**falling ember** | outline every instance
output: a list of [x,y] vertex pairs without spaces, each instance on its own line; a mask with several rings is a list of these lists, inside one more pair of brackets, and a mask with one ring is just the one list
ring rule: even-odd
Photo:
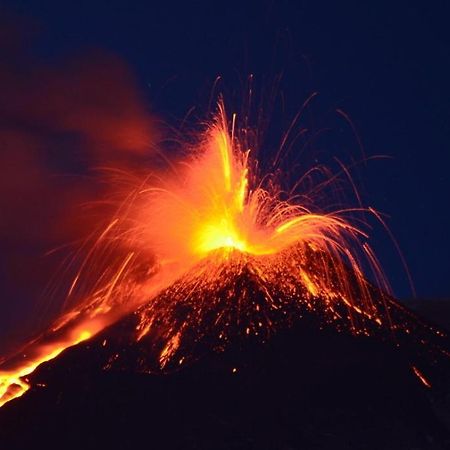
[[421,382],[422,384],[428,388],[431,388],[432,386],[425,376],[421,373],[417,367],[413,366],[412,365],[412,369],[414,373]]
[[[192,357],[191,342],[199,342],[207,338],[213,348],[220,349],[237,334],[256,336],[263,340],[280,326],[294,322],[308,311],[314,311],[327,323],[355,334],[368,334],[379,328],[395,330],[407,325],[391,322],[390,312],[393,307],[385,278],[373,252],[366,242],[367,235],[347,218],[351,210],[322,213],[298,203],[295,196],[285,201],[273,182],[266,187],[257,181],[251,149],[245,148],[234,129],[229,130],[224,108],[220,103],[218,114],[190,154],[182,162],[174,163],[166,173],[151,174],[145,181],[134,188],[108,225],[89,245],[86,257],[70,286],[68,298],[81,298],[74,307],[57,320],[47,332],[30,343],[17,356],[2,361],[0,368],[0,405],[23,394],[29,387],[26,378],[40,364],[54,358],[64,350],[102,332],[106,327],[131,315],[132,331],[130,338],[134,343],[146,346],[152,362],[143,365],[149,370],[157,371],[183,364]],[[364,276],[363,267],[369,267],[376,287]],[[120,356],[119,351],[105,367],[111,367]],[[102,348],[109,345],[108,339],[100,336]]]

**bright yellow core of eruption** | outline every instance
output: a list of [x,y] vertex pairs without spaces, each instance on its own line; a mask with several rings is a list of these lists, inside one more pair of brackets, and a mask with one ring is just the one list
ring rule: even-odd
[[249,247],[246,242],[242,239],[234,228],[232,223],[230,223],[226,220],[223,220],[218,223],[212,223],[205,226],[200,232],[200,241],[197,248],[197,251],[204,254],[219,248],[232,249],[236,249],[243,252],[249,252]]
[[[318,226],[314,216],[291,205],[283,204],[275,197],[259,187],[249,191],[249,152],[235,147],[240,145],[228,131],[225,113],[221,111],[216,121],[207,134],[207,138],[200,150],[198,157],[189,167],[185,182],[177,197],[179,202],[187,206],[187,213],[175,215],[178,224],[178,236],[186,241],[190,255],[202,258],[212,251],[221,249],[227,251],[232,250],[259,255],[266,255],[275,253],[299,238],[298,230],[308,233],[313,226],[317,232]],[[180,223],[180,217],[184,217],[184,222]],[[173,237],[175,233],[165,233]],[[184,231],[180,237],[180,229]],[[168,222],[173,220],[162,220]]]
[[148,249],[162,261],[191,265],[214,251],[223,250],[226,257],[233,250],[254,255],[272,255],[302,239],[313,241],[322,236],[321,232],[339,231],[338,221],[330,217],[321,217],[311,214],[303,206],[281,201],[274,186],[270,186],[271,193],[259,185],[251,187],[250,176],[256,176],[250,172],[249,149],[242,147],[242,143],[234,137],[233,129],[229,132],[226,115],[219,105],[220,111],[215,121],[203,135],[203,141],[197,143],[190,159],[184,160],[175,172],[175,176],[163,180],[158,179],[159,187],[149,187],[141,197],[142,207],[137,209],[143,213],[136,221],[142,228],[142,246]]
[[193,241],[193,252],[202,256],[216,249],[235,249],[240,251],[253,253],[257,252],[244,236],[250,235],[252,226],[251,221],[245,219],[248,214],[248,191],[248,181],[247,154],[242,152],[233,152],[233,145],[225,124],[217,125],[210,134],[210,139],[207,144],[208,148],[204,155],[205,171],[211,177],[208,181],[208,207],[201,216],[200,222],[196,228]]

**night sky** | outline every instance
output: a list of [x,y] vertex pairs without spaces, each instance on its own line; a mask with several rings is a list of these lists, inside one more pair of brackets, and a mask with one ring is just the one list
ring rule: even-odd
[[[2,2],[4,14],[9,22],[17,20],[23,28],[33,28],[31,48],[35,59],[44,64],[95,49],[116,55],[128,65],[136,78],[142,100],[152,112],[165,121],[175,124],[194,106],[201,118],[216,76],[221,75],[223,91],[231,92],[236,105],[245,80],[251,73],[260,91],[281,73],[280,96],[285,99],[281,114],[287,125],[311,93],[318,92],[317,99],[305,118],[304,126],[331,128],[331,134],[314,144],[347,162],[361,155],[361,148],[348,122],[336,110],[342,110],[349,117],[367,155],[386,155],[391,158],[370,161],[358,168],[356,178],[366,204],[388,215],[387,222],[407,261],[419,298],[449,298],[450,284],[448,256],[450,252],[448,194],[450,154],[450,9],[445,1],[423,2],[327,2],[319,1],[203,2],[85,1],[15,0]],[[407,279],[393,245],[381,227],[373,229],[373,245],[399,298],[407,300],[412,296]]]

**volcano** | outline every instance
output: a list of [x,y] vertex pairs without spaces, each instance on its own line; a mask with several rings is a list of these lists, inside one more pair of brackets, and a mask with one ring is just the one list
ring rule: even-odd
[[221,102],[218,114],[191,149],[190,156],[135,185],[106,226],[99,229],[78,253],[83,259],[74,265],[73,279],[63,280],[69,287],[64,297],[68,306],[45,331],[11,356],[0,359],[0,448],[31,448],[278,449],[442,449],[449,444],[449,412],[450,346],[446,334],[401,306],[390,294],[389,284],[361,226],[364,220],[353,215],[370,214],[384,225],[381,215],[371,208],[319,209],[313,198],[336,179],[328,176],[322,184],[313,183],[310,170],[288,192],[276,182],[275,173],[257,178],[257,160],[251,160],[247,129],[239,130],[234,115],[230,125]]
[[[66,350],[55,359],[41,365],[27,378],[32,388],[22,397],[11,401],[0,410],[0,448],[61,448],[250,449],[444,449],[450,446],[450,369],[447,337],[392,299],[375,293],[377,288],[370,286],[372,298],[379,300],[389,313],[391,327],[382,326],[377,319],[349,309],[344,301],[336,301],[331,309],[327,298],[311,294],[304,285],[291,283],[285,274],[282,284],[272,282],[281,276],[275,264],[270,264],[271,275],[261,269],[255,258],[231,253],[227,260],[211,257],[203,261],[152,300],[88,340]],[[214,277],[205,278],[204,271],[215,271]],[[319,254],[308,261],[319,260]]]

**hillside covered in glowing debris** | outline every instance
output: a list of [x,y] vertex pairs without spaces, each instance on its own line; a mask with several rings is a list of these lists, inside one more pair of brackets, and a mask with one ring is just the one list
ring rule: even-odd
[[[324,299],[308,296],[305,288],[300,286],[289,294],[298,296],[297,301],[285,298],[286,292],[277,290],[255,269],[254,260],[240,258],[214,267],[226,282],[215,285],[200,285],[201,267],[181,279],[150,302],[91,339],[66,350],[57,358],[41,365],[28,380],[32,387],[23,397],[10,402],[0,410],[0,444],[8,449],[40,444],[38,448],[57,448],[69,436],[68,448],[92,447],[117,448],[146,445],[150,448],[191,449],[231,448],[260,449],[348,448],[443,449],[450,443],[449,396],[450,368],[445,353],[446,338],[393,300],[387,305],[392,322],[404,324],[396,330],[382,327],[375,321],[365,321],[365,332],[355,332],[346,315],[350,314],[345,304],[336,307],[335,316],[328,316],[323,306]],[[296,308],[287,315],[277,305],[288,302]],[[196,307],[199,302],[209,303],[200,316]],[[155,318],[150,327],[146,321]],[[211,262],[203,270],[211,270]]]

